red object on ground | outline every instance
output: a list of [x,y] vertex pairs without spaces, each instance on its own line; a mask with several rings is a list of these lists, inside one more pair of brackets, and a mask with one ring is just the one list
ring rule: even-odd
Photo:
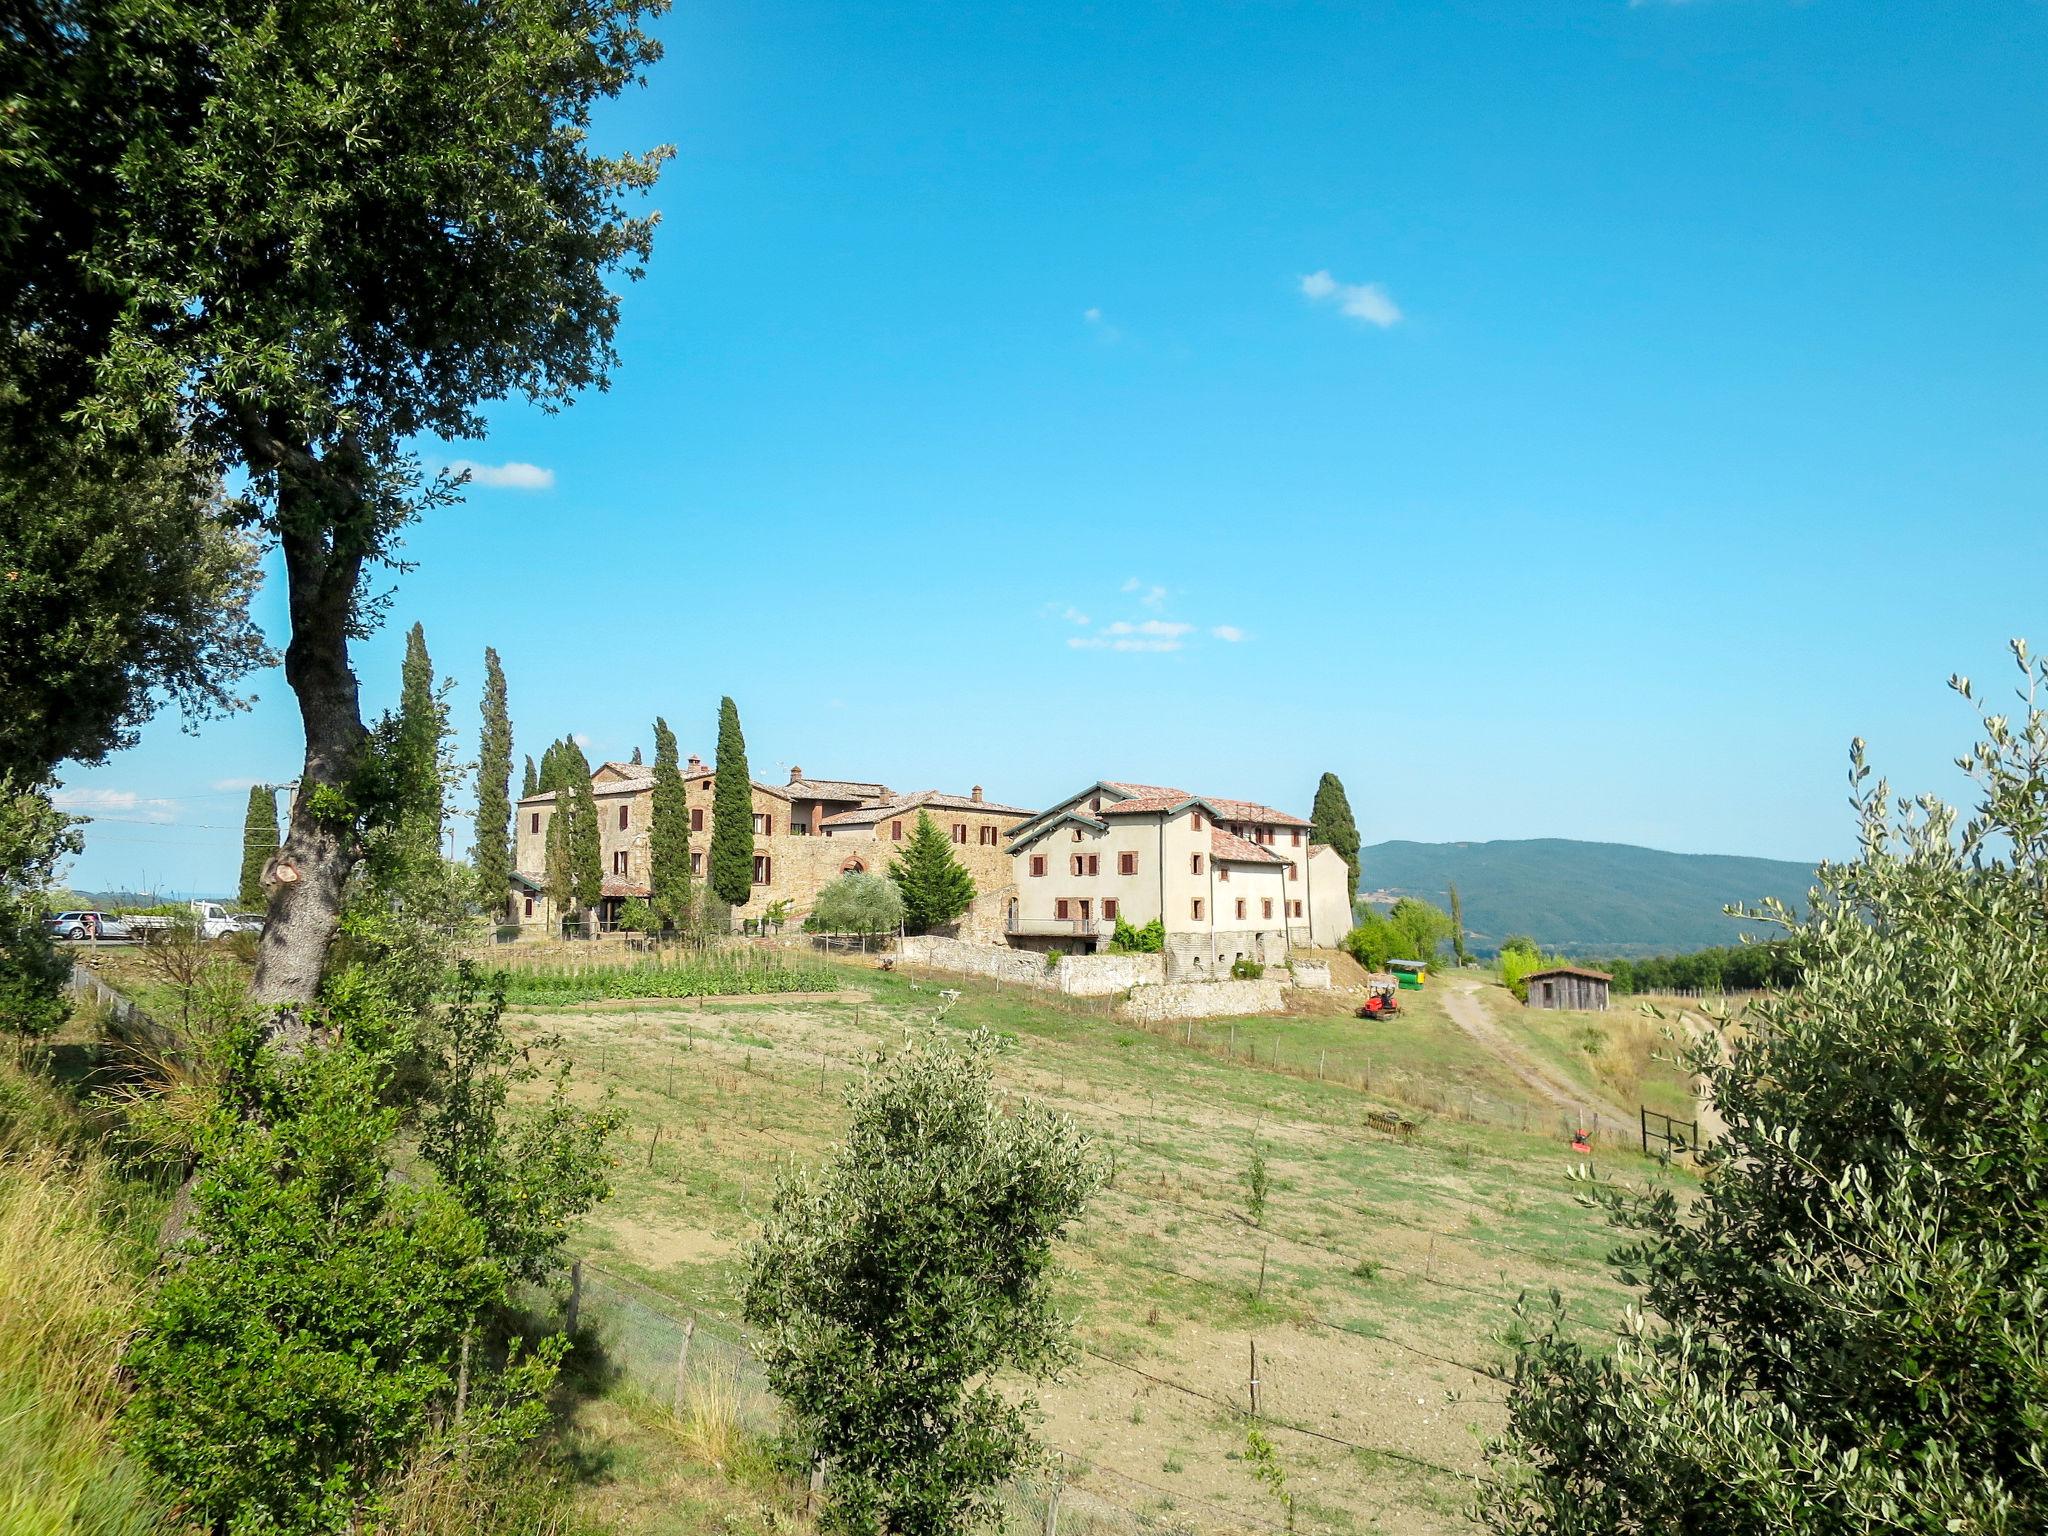
[[1571,1146],[1572,1151],[1584,1153],[1591,1151],[1588,1132],[1583,1129],[1579,1129],[1575,1131]]

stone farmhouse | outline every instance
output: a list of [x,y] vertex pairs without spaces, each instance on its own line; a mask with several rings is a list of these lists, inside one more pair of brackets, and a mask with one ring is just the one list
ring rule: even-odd
[[[738,917],[761,917],[774,903],[787,901],[786,920],[793,925],[807,915],[820,892],[845,872],[883,875],[922,812],[929,814],[954,842],[956,854],[975,879],[978,900],[961,925],[963,935],[999,937],[1013,878],[1006,836],[1032,813],[985,799],[979,785],[963,796],[929,790],[902,795],[877,782],[806,778],[798,766],[783,785],[751,782],[755,888]],[[598,813],[604,874],[603,896],[594,915],[600,932],[614,929],[626,901],[649,896],[653,777],[649,766],[605,761],[592,773],[591,786]],[[526,937],[558,933],[560,917],[545,896],[546,842],[556,796],[547,792],[520,798],[515,811],[514,870],[506,917]],[[703,881],[715,814],[716,769],[691,756],[684,771],[692,880]]]
[[1335,946],[1352,925],[1349,869],[1334,848],[1310,842],[1308,820],[1254,802],[1197,795],[1176,788],[1101,780],[1016,826],[1008,842],[1015,890],[1004,911],[1004,936],[1012,947],[1085,953],[1101,948],[1120,918],[1137,928],[1161,919],[1170,975],[1211,977],[1241,959],[1268,965],[1286,962],[1292,945]]

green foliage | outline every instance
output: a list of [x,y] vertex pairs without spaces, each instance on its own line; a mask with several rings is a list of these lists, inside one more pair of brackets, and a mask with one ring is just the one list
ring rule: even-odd
[[966,912],[975,897],[975,881],[953,852],[949,838],[927,812],[920,810],[902,855],[891,860],[889,871],[902,896],[903,923],[909,932],[922,933],[951,922]]
[[1457,886],[1453,882],[1448,889],[1450,939],[1456,964],[1465,966],[1469,960],[1463,917],[1462,902]]
[[1254,1136],[1243,1180],[1247,1194],[1247,1212],[1254,1226],[1263,1226],[1270,1189],[1270,1177],[1261,1142]]
[[1311,820],[1311,841],[1331,846],[1343,859],[1350,873],[1348,897],[1355,897],[1359,885],[1360,869],[1360,835],[1343,785],[1335,774],[1326,771],[1319,781],[1312,807]]
[[820,893],[812,911],[818,930],[833,933],[871,934],[897,931],[906,918],[899,886],[890,879],[868,874],[850,873],[840,876]]
[[1233,979],[1258,979],[1263,976],[1265,968],[1262,963],[1245,958],[1239,958],[1232,963],[1230,974]]
[[602,843],[588,760],[572,736],[554,743],[544,756],[540,773],[542,789],[555,791],[556,796],[546,835],[544,885],[558,913],[594,907],[602,896]]
[[1534,948],[1519,946],[1512,948],[1504,948],[1497,958],[1496,969],[1502,983],[1518,1001],[1526,1002],[1528,993],[1527,977],[1535,972],[1570,963],[1561,957],[1541,955]]
[[524,759],[524,770],[520,795],[522,799],[532,796],[540,791],[539,775],[533,757],[528,753]]
[[1364,908],[1359,914],[1357,923],[1342,941],[1344,949],[1369,971],[1384,971],[1390,958],[1411,958],[1403,953],[1408,937],[1395,929],[1387,919],[1369,908]]
[[223,1114],[211,1132],[195,1197],[196,1231],[153,1298],[127,1359],[136,1387],[128,1418],[130,1443],[141,1459],[200,1520],[232,1531],[339,1532],[348,1528],[377,1478],[399,1464],[452,1394],[460,1341],[481,1314],[504,1297],[505,1272],[485,1251],[483,1229],[445,1190],[392,1180],[387,1153],[396,1111],[376,1109],[384,1087],[371,1060],[345,1047],[279,1060],[252,1051],[250,1072],[236,1086],[248,1115]]
[[515,1120],[508,1107],[514,1088],[542,1078],[536,1057],[559,1049],[559,1040],[545,1036],[522,1047],[512,1043],[503,1029],[504,977],[486,990],[472,967],[464,961],[436,1033],[438,1054],[429,1101],[419,1116],[420,1153],[483,1230],[485,1249],[510,1277],[538,1283],[555,1268],[570,1222],[603,1200],[609,1192],[607,1145],[620,1121],[610,1103],[591,1113],[571,1101],[568,1062],[559,1059],[547,1097]]
[[15,1036],[17,1049],[54,1033],[70,1014],[66,991],[71,964],[56,951],[43,926],[44,898],[58,861],[79,851],[81,845],[70,818],[55,809],[42,785],[0,774],[0,1029]]
[[252,785],[245,814],[244,836],[238,894],[239,903],[245,909],[261,909],[268,899],[261,880],[268,861],[279,845],[280,839],[275,787],[268,785]]
[[434,673],[421,624],[416,622],[408,633],[402,669],[397,731],[393,746],[394,772],[401,788],[400,816],[402,833],[428,851],[428,856],[439,857],[445,808],[442,774],[443,743],[450,733],[445,703],[437,696]]
[[1677,990],[1742,991],[1789,987],[1800,979],[1792,948],[1784,939],[1756,943],[1715,947],[1678,955],[1637,958],[1620,957],[1593,960],[1588,964],[1613,975],[1612,991],[1617,995]]
[[1156,918],[1142,927],[1135,927],[1119,915],[1106,951],[1113,953],[1157,953],[1163,951],[1165,939],[1163,920]]
[[507,1000],[522,1004],[560,1004],[612,998],[670,998],[749,995],[832,990],[842,979],[829,965],[796,957],[765,956],[751,950],[707,950],[681,962],[661,965],[626,965],[610,968],[582,968],[572,971],[519,970],[504,979]]
[[686,785],[680,770],[678,743],[664,718],[654,721],[655,750],[649,843],[651,904],[666,926],[680,930],[688,927],[693,914]]
[[1412,959],[1434,963],[1453,934],[1449,914],[1430,903],[1413,897],[1401,897],[1387,915],[1388,924],[1407,947],[1403,953],[1390,957]]
[[1247,1427],[1244,1459],[1254,1479],[1270,1490],[1289,1512],[1291,1529],[1292,1496],[1288,1488],[1285,1470],[1279,1461],[1276,1447],[1257,1424]]
[[847,1141],[823,1167],[784,1174],[760,1238],[749,1248],[742,1300],[772,1385],[826,1465],[835,1518],[845,1530],[940,1536],[996,1521],[995,1489],[1035,1454],[1024,1405],[1004,1398],[992,1378],[1049,1379],[1069,1357],[1068,1326],[1055,1306],[1052,1250],[1102,1181],[1086,1140],[1071,1122],[1032,1103],[999,1100],[991,1081],[996,1045],[986,1034],[957,1041],[932,1032],[874,1067],[852,1096]]
[[513,734],[508,705],[506,681],[498,653],[489,646],[484,652],[485,671],[477,768],[474,861],[479,899],[490,911],[502,915],[513,869],[512,810],[509,791]]
[[2042,1028],[2048,956],[2048,672],[2016,646],[2026,678],[2019,715],[1986,714],[1983,741],[1961,761],[1980,787],[1977,813],[1966,821],[1932,797],[1895,801],[1853,748],[1851,778],[1860,813],[1860,858],[1822,869],[1813,909],[1803,920],[1771,903],[1749,916],[1785,926],[1802,981],[1752,1004],[1729,1043],[1696,1053],[1726,1131],[1705,1150],[1702,1194],[1686,1209],[1668,1189],[1598,1186],[1592,1194],[1630,1236],[1613,1261],[1641,1295],[1612,1346],[1585,1345],[1552,1312],[1521,1351],[1482,1512],[1493,1530],[1516,1533],[1713,1529],[1738,1536],[1876,1531],[2019,1533],[2048,1527],[2048,1468],[2041,1451],[2048,1408],[2048,1206],[2039,1193],[2047,1178],[2048,1034]]
[[753,891],[753,823],[752,788],[745,744],[735,704],[729,696],[721,699],[718,724],[713,803],[713,822],[707,863],[709,884],[714,893],[730,907],[744,906]]
[[618,928],[624,931],[642,933],[659,932],[664,922],[648,901],[636,897],[623,901],[616,920]]

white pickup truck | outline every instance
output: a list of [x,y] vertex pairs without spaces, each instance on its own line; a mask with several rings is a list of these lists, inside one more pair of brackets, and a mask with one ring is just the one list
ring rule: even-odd
[[[236,918],[218,902],[195,900],[188,903],[202,939],[213,940],[235,931],[238,926]],[[127,926],[136,935],[141,936],[152,930],[168,929],[174,919],[160,916],[136,916],[124,919]]]

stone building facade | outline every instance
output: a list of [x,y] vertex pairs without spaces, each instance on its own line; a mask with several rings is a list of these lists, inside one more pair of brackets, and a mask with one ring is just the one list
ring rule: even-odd
[[[960,928],[990,937],[998,936],[1012,876],[1005,839],[1031,812],[986,800],[978,785],[966,797],[929,791],[900,795],[879,782],[806,778],[799,766],[784,785],[750,782],[755,886],[735,919],[761,918],[778,902],[787,902],[783,918],[791,927],[801,922],[825,887],[848,871],[883,875],[922,811],[930,815],[953,840],[955,854],[975,879],[978,899]],[[614,926],[626,901],[650,895],[650,844],[653,780],[650,767],[606,761],[593,772],[591,784],[598,815],[604,876],[603,897],[594,916],[601,931]],[[547,838],[556,796],[549,792],[521,798],[515,812],[514,876],[507,917],[526,936],[545,936],[559,931],[558,917],[543,892]],[[716,770],[693,755],[684,770],[692,881],[702,886],[715,818]]]
[[1119,918],[1138,928],[1159,919],[1172,976],[1213,977],[1241,959],[1267,965],[1285,964],[1294,945],[1334,946],[1351,927],[1350,872],[1334,849],[1311,842],[1306,819],[1254,802],[1196,795],[1176,788],[1100,780],[1018,826],[1009,843],[1015,895],[1004,910],[1004,935],[1013,947],[1092,952],[1108,940]]

